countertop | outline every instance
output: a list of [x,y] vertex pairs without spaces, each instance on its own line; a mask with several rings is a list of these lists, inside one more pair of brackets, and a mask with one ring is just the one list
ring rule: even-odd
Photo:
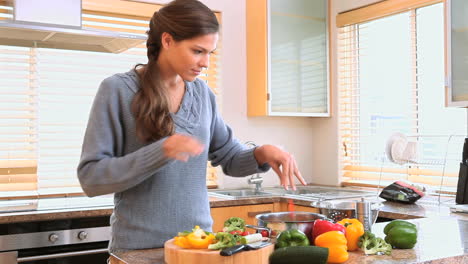
[[[97,197],[93,198],[81,197],[70,197],[66,198],[61,198],[41,199],[37,201],[37,210],[33,210],[16,212],[4,212],[0,213],[0,224],[7,223],[56,220],[63,219],[80,218],[104,216],[111,216],[113,209],[113,204],[112,197]],[[439,204],[434,198],[426,198],[426,197],[411,205],[383,201],[383,206],[379,213],[379,217],[395,219],[409,219],[429,217],[450,216],[455,218],[468,220],[468,213],[455,213],[451,212],[449,207],[443,203]],[[266,204],[278,202],[286,202],[293,201],[295,205],[310,206],[312,200],[302,199],[296,199],[277,196],[265,197],[246,198],[234,200],[228,200],[214,197],[210,197],[210,205],[212,208],[221,207],[247,205]],[[53,199],[53,206],[48,206]]]
[[[438,263],[451,264],[457,264],[468,263],[468,221],[446,217],[440,218],[422,218],[409,220],[417,225],[418,229],[418,241],[413,249],[394,249],[390,256],[385,255],[379,256],[365,256],[361,251],[350,252],[350,258],[344,263],[357,263],[376,264],[380,263],[391,264],[418,263],[427,263],[434,264]],[[138,250],[116,253],[111,256],[113,264],[125,264],[129,263],[136,264],[164,264],[164,249],[160,249]],[[372,228],[373,233],[380,237],[384,238],[383,229],[387,223],[384,222],[380,223],[376,223]]]
[[[438,203],[436,198],[425,197],[414,204],[409,205],[384,201],[378,217],[394,219],[409,219],[419,225],[419,241],[415,248],[410,250],[394,250],[391,256],[365,256],[361,253],[351,253],[347,263],[446,263],[468,263],[468,213],[452,213],[446,203]],[[113,207],[112,199],[91,199],[83,196],[83,200],[68,198],[53,198],[54,206],[49,207],[43,205],[52,201],[38,200],[37,210],[17,212],[0,213],[0,224],[5,223],[41,221],[102,216],[110,216]],[[220,207],[265,204],[293,201],[295,205],[310,206],[312,201],[305,199],[296,199],[277,196],[266,197],[248,198],[233,200],[228,200],[214,197],[210,197],[210,204],[211,208]],[[149,249],[117,253],[114,257],[114,263],[154,263],[152,264],[163,263],[163,249]],[[373,232],[383,237],[382,229],[385,223],[376,223],[373,228]],[[70,206],[60,207],[61,202]],[[122,262],[116,262],[119,258]]]

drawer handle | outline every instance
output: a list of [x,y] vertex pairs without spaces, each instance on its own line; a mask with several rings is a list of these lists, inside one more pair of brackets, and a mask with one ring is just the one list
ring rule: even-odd
[[269,210],[268,211],[264,211],[250,212],[247,213],[248,217],[254,217],[259,214],[270,213],[272,212]]
[[17,261],[18,263],[34,261],[52,259],[69,257],[87,255],[95,254],[108,253],[108,248],[106,247],[107,248],[95,249],[94,249],[79,251],[68,252],[51,254],[25,257],[18,258]]

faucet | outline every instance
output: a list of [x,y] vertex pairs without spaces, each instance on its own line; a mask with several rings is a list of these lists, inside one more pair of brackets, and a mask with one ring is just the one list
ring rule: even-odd
[[[255,192],[259,192],[262,191],[262,185],[263,179],[260,175],[260,173],[258,173],[253,175],[252,175],[250,179],[248,179],[248,184],[255,184]],[[245,146],[256,147],[258,146],[252,141],[249,141],[245,142]]]

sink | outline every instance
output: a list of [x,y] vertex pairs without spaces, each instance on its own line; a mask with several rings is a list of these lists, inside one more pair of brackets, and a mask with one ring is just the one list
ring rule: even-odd
[[270,197],[277,196],[295,198],[317,201],[318,200],[326,200],[343,199],[376,196],[376,192],[366,191],[351,189],[333,187],[311,186],[296,186],[296,190],[286,190],[282,187],[266,187],[261,191],[256,191],[253,189],[233,189],[209,190],[208,192],[210,196],[228,199],[236,199],[252,197]]
[[331,187],[313,186],[296,186],[296,190],[286,190],[281,187],[277,187],[265,188],[265,191],[278,195],[295,198],[299,197],[303,199],[306,198],[317,200],[321,200],[342,199],[364,197],[371,196],[375,196],[377,193],[373,192],[358,190]]
[[211,196],[225,198],[229,198],[234,199],[252,197],[263,197],[272,196],[275,194],[274,193],[262,191],[256,191],[253,189],[234,189],[228,190],[224,189],[226,190],[218,190],[208,191],[209,195]]

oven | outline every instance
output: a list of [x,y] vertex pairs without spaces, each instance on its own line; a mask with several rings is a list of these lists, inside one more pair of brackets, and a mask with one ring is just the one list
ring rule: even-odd
[[109,216],[102,216],[98,217],[92,217],[31,222],[14,223],[0,224],[0,264],[14,264],[18,263],[33,264],[59,264],[106,263],[109,256],[107,248],[111,234],[109,223]]

